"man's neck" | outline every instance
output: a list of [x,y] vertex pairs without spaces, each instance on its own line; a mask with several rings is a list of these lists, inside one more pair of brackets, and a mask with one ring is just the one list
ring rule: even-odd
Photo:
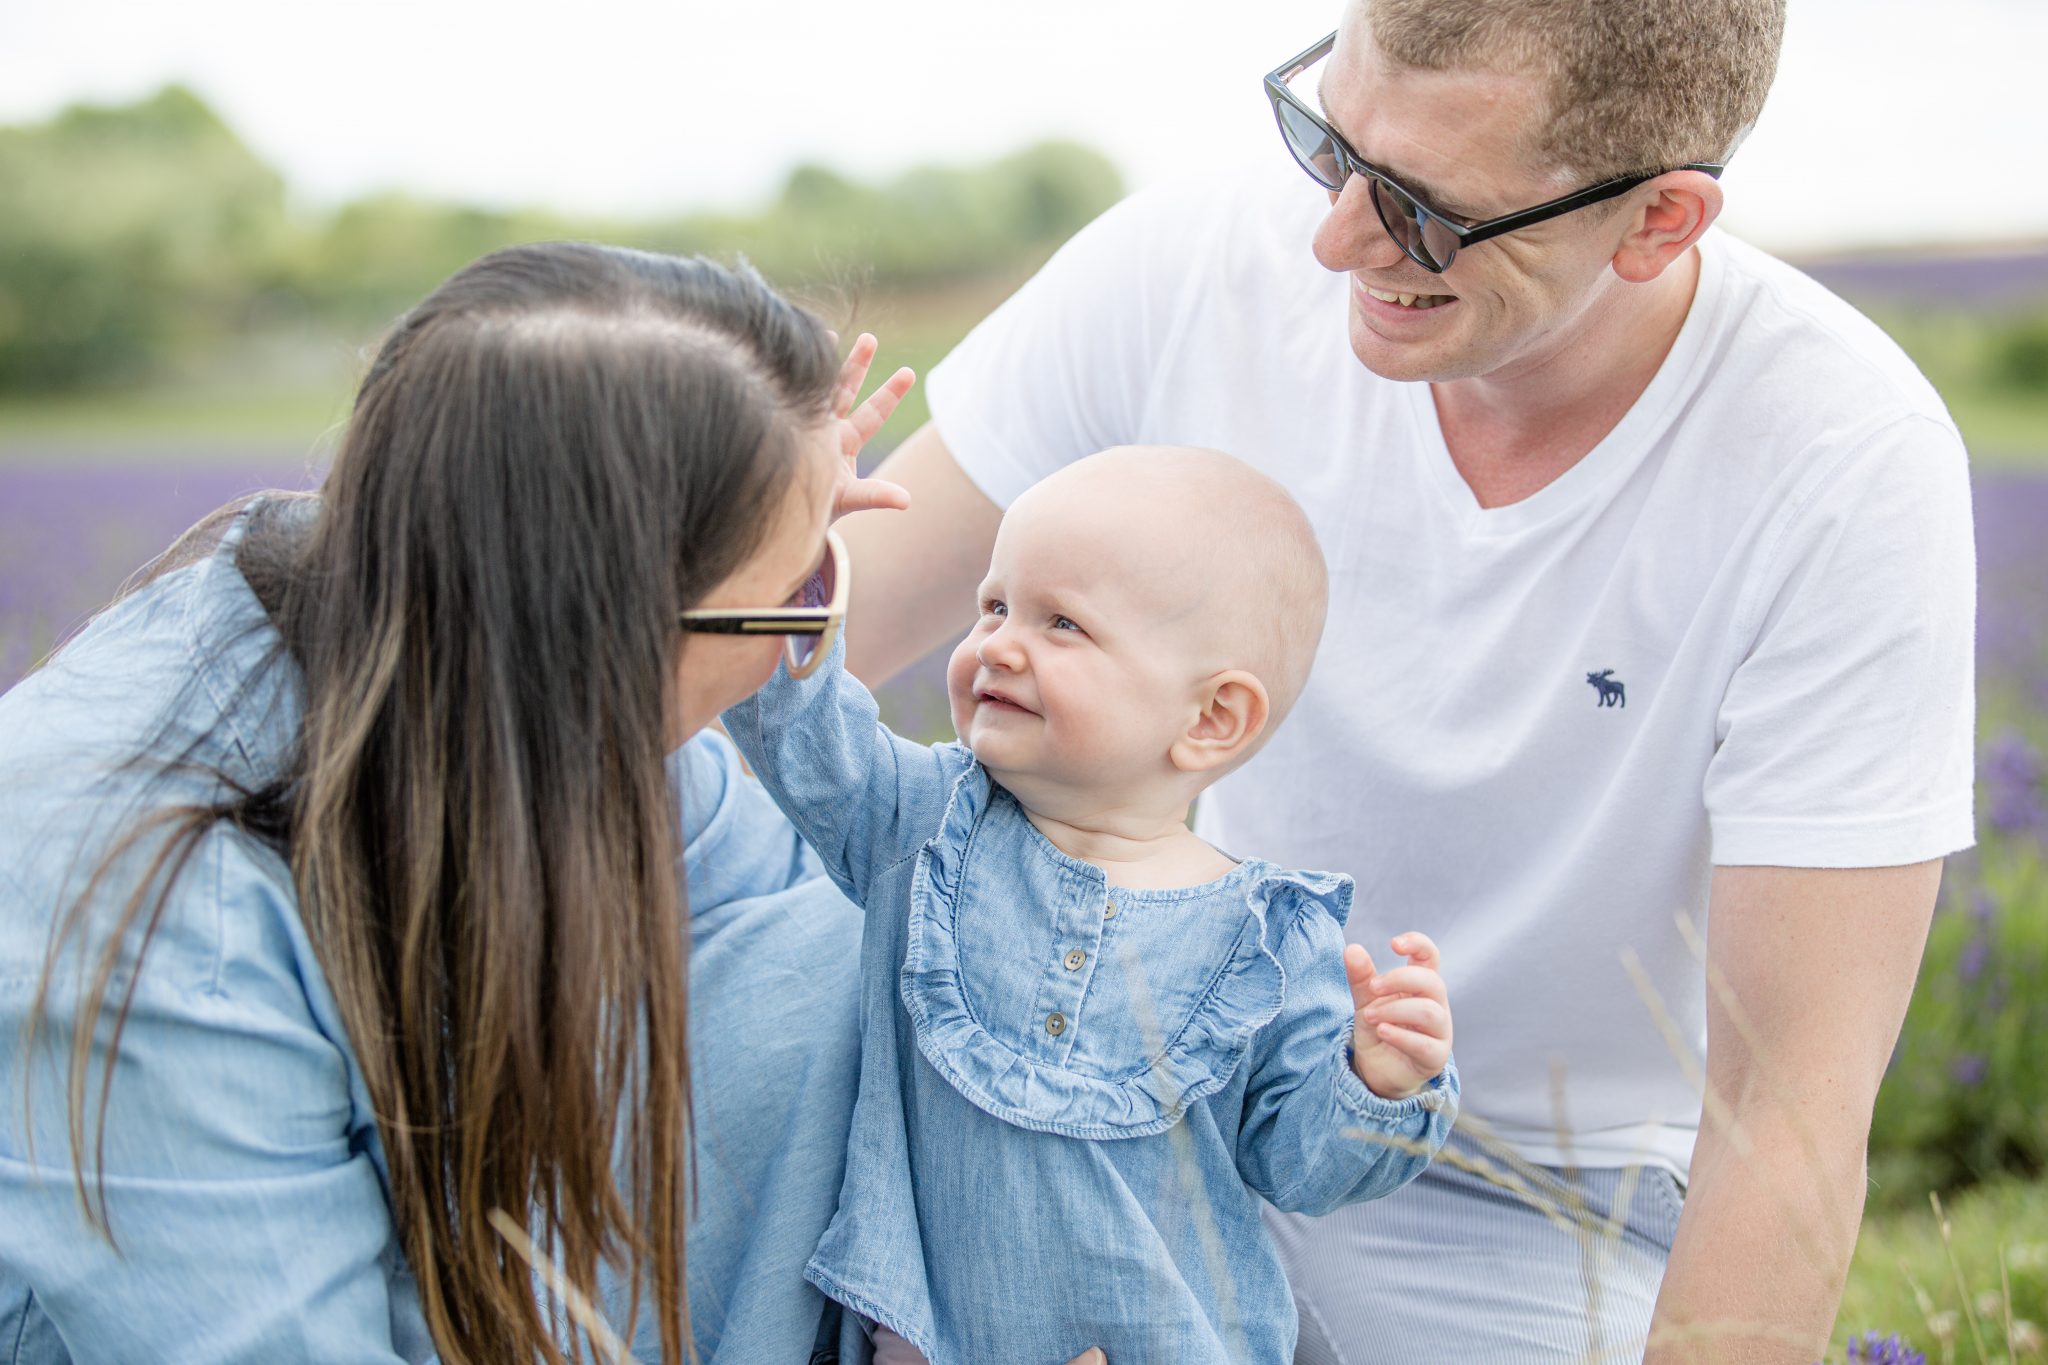
[[1537,360],[1499,373],[1431,385],[1445,444],[1457,469],[1482,507],[1505,506],[1533,495],[1575,465],[1617,425],[1652,382],[1685,323],[1699,279],[1699,254],[1694,249],[1652,283],[1616,286],[1571,328],[1571,336]]

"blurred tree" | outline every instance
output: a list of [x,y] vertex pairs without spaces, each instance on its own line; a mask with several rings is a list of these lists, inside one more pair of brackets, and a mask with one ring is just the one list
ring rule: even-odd
[[1993,368],[1995,378],[2010,388],[2021,391],[2048,392],[2048,314],[2038,314],[2012,322],[1999,336],[1994,346]]
[[238,328],[251,301],[273,273],[287,233],[283,183],[190,91],[176,85],[126,107],[72,106],[43,125],[0,130],[0,389],[61,388],[136,373],[177,345],[217,338]]
[[1047,142],[978,168],[922,167],[875,186],[815,164],[794,168],[770,206],[756,214],[701,212],[654,222],[602,223],[536,210],[489,210],[388,193],[358,200],[321,219],[293,220],[286,215],[284,186],[191,91],[174,85],[129,107],[73,106],[42,125],[0,129],[0,392],[73,388],[203,369],[241,339],[269,356],[268,330],[290,322],[356,347],[459,267],[492,250],[518,242],[573,237],[725,258],[742,254],[782,285],[920,286],[1016,272],[1033,264],[1122,194],[1121,178],[1103,157],[1074,143]]

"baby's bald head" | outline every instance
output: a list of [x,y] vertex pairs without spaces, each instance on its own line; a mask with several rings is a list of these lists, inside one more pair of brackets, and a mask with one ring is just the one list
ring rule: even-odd
[[1268,736],[1300,696],[1323,630],[1328,592],[1326,565],[1312,527],[1299,505],[1279,483],[1229,454],[1193,447],[1131,446],[1114,448],[1067,465],[1017,498],[1004,522],[1029,522],[1033,540],[1052,530],[1072,566],[1110,580],[1146,614],[1146,626],[1183,648],[1192,667],[1206,674],[1232,668],[1248,670],[1265,686],[1271,712],[1264,732]]

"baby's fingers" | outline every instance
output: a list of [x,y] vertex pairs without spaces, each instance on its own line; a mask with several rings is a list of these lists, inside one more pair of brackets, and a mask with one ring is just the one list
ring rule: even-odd
[[1448,1043],[1451,1035],[1451,1021],[1449,1012],[1441,1003],[1418,996],[1405,996],[1372,1004],[1365,1009],[1364,1018],[1368,1024],[1390,1023]]
[[1375,995],[1371,985],[1374,975],[1374,964],[1369,952],[1362,945],[1350,944],[1345,947],[1343,954],[1344,965],[1354,1003],[1354,1011],[1363,1010]]
[[1407,959],[1414,966],[1440,970],[1441,960],[1437,945],[1426,935],[1416,931],[1409,931],[1394,938],[1390,943],[1394,951]]
[[896,372],[862,404],[846,418],[854,433],[853,449],[857,450],[876,434],[896,409],[915,382],[915,373],[905,366]]
[[1449,1056],[1450,1048],[1446,1041],[1391,1024],[1376,1025],[1375,1036],[1379,1041],[1398,1052],[1425,1077],[1433,1076],[1442,1070]]
[[1372,995],[1410,995],[1426,997],[1441,1003],[1448,1003],[1443,978],[1435,970],[1413,966],[1408,966],[1394,969],[1375,978],[1370,984]]
[[846,416],[851,410],[879,345],[877,338],[873,334],[863,332],[856,339],[840,370],[835,388],[833,410],[836,416]]

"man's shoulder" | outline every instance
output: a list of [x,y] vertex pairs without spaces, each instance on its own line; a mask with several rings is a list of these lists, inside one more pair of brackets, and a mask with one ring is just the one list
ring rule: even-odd
[[1743,402],[1771,412],[1781,431],[1813,433],[1866,431],[1921,419],[1953,434],[1954,426],[1938,393],[1902,348],[1873,321],[1795,266],[1755,246],[1718,231],[1704,241],[1701,251],[1719,270],[1718,333],[1712,380],[1730,389],[1741,386]]
[[1244,311],[1245,288],[1271,289],[1288,280],[1327,281],[1329,273],[1317,263],[1309,246],[1316,222],[1328,209],[1327,199],[1282,153],[1267,157],[1245,158],[1194,174],[1173,177],[1139,188],[1099,218],[1095,230],[1116,238],[1120,254],[1135,265],[1181,276],[1200,287],[1188,289],[1189,298]]

